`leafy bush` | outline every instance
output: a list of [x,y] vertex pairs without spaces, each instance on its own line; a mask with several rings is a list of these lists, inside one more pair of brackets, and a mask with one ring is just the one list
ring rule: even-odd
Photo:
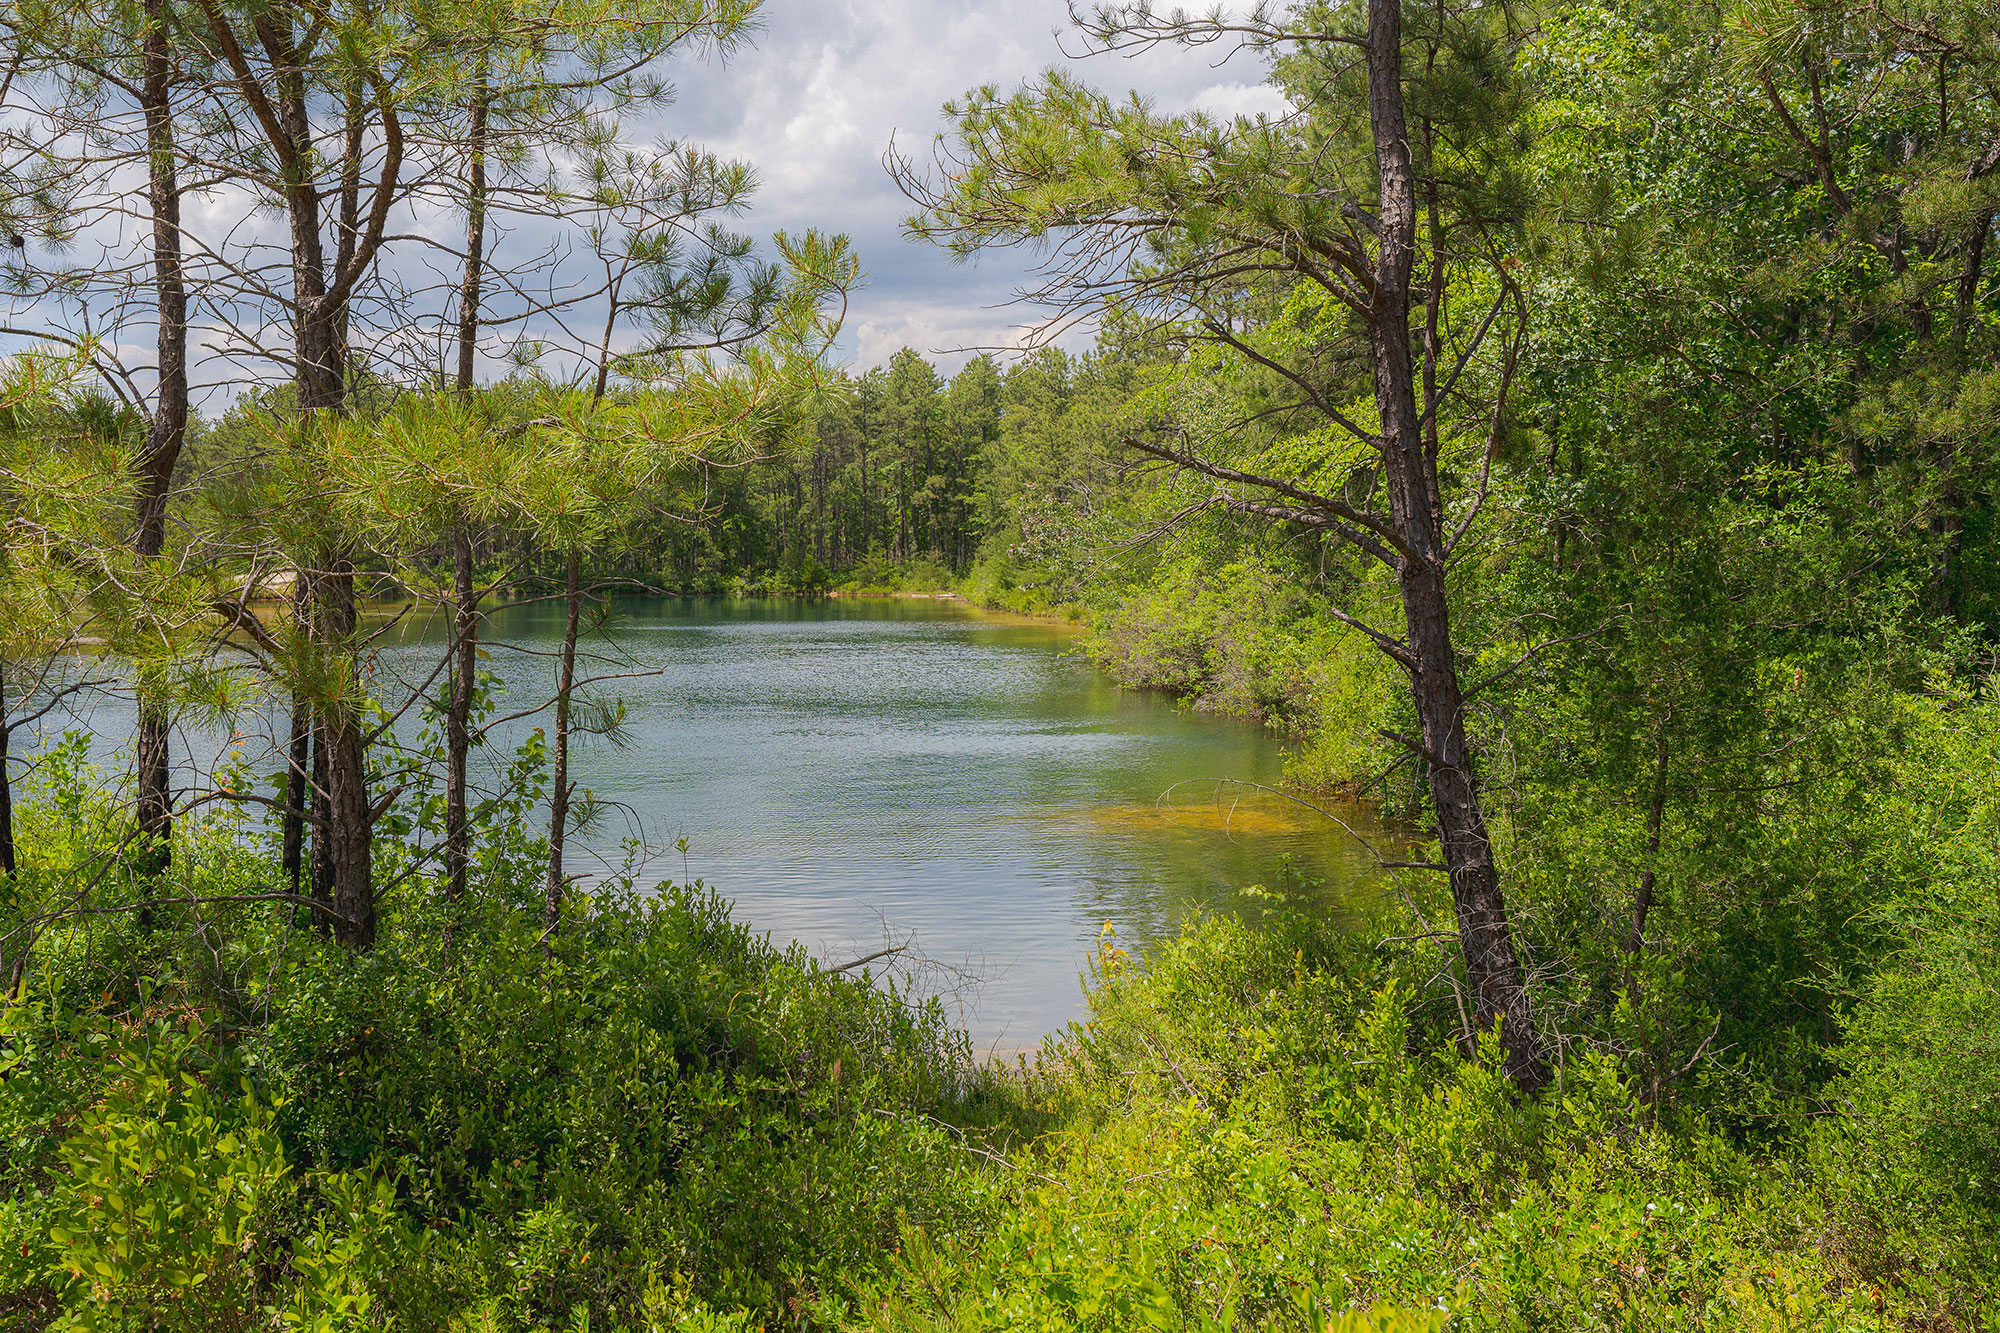
[[1195,561],[1167,565],[1117,606],[1097,615],[1089,642],[1093,655],[1123,685],[1167,691],[1199,709],[1263,721],[1282,734],[1306,739],[1307,745],[1292,757],[1290,777],[1305,787],[1327,789],[1356,785],[1384,766],[1386,753],[1376,732],[1398,716],[1404,687],[1392,663],[1357,633],[1328,617],[1321,597],[1265,559],[1249,556],[1213,567]]
[[[488,897],[448,917],[428,894],[406,894],[375,952],[358,957],[288,923],[289,909],[262,904],[161,907],[152,931],[135,930],[130,912],[72,918],[43,936],[28,995],[7,1007],[0,1095],[0,1327],[174,1328],[482,1327],[784,1327],[823,1320],[851,1299],[909,1223],[950,1229],[975,1207],[955,1183],[970,1164],[950,1129],[997,1113],[962,1032],[888,988],[825,972],[798,948],[780,950],[731,919],[725,903],[698,884],[642,898],[609,892],[578,904],[551,941],[513,907],[532,857],[488,859]],[[233,885],[242,830],[219,824],[189,838],[176,873]]]
[[1570,1062],[1552,1095],[1522,1100],[1499,1072],[1495,1048],[1474,1059],[1428,1042],[1408,1018],[1409,984],[1389,962],[1283,930],[1263,935],[1230,920],[1196,925],[1141,972],[1114,950],[1104,954],[1090,1022],[1052,1046],[1030,1087],[1066,1127],[1011,1156],[1005,1176],[987,1186],[1003,1201],[983,1237],[911,1234],[897,1285],[880,1296],[870,1326],[903,1329],[1343,1328],[1876,1329],[1883,1319],[1970,1319],[1972,1305],[1925,1290],[1875,1290],[1816,1242],[1820,1203],[1787,1172],[1761,1163],[1695,1121],[1658,1121],[1631,1077],[1602,1055]]

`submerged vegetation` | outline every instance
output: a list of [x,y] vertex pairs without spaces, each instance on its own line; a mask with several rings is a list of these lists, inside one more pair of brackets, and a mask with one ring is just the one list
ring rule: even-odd
[[[938,372],[912,351],[856,378],[825,364],[860,265],[839,237],[735,235],[752,173],[692,146],[633,147],[632,116],[667,103],[666,61],[731,52],[754,31],[754,2],[642,0],[547,6],[65,2],[4,5],[7,280],[28,340],[0,385],[0,1329],[1871,1329],[2000,1328],[2000,716],[1995,713],[1995,433],[2000,314],[1985,255],[2000,205],[1999,19],[1977,6],[1317,4],[1205,16],[1118,5],[1077,13],[1074,40],[1103,53],[1190,46],[1262,61],[1284,114],[1225,119],[1102,94],[1067,70],[951,103],[932,161],[892,159],[914,238],[962,255],[1017,247],[1040,267],[1024,301],[1059,329],[1092,320],[1097,344]],[[951,587],[998,606],[1076,616],[1112,674],[1293,736],[1296,785],[1371,802],[1403,829],[1365,918],[1329,922],[1293,884],[1244,886],[1255,922],[1208,919],[1145,958],[1100,940],[1088,1019],[1010,1066],[980,1066],[935,1003],[734,923],[719,887],[576,886],[566,840],[599,812],[570,755],[623,717],[587,646],[601,596],[621,583],[748,592]],[[557,598],[566,629],[521,753],[479,765],[499,709],[482,666],[482,608],[511,594]],[[430,678],[397,696],[356,608],[380,590],[448,614],[452,632]],[[37,729],[82,690],[125,692],[138,717],[128,773],[90,769],[80,739],[29,750]],[[265,753],[243,735],[212,772],[185,763],[189,728],[274,717]],[[188,369],[201,356],[245,368],[229,402],[201,415]],[[85,244],[144,214],[136,249]]]

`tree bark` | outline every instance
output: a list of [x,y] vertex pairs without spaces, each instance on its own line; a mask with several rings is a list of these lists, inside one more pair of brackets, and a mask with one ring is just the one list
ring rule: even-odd
[[[174,73],[165,0],[145,0],[141,100],[147,136],[148,182],[157,323],[158,380],[148,437],[136,467],[134,551],[143,560],[159,556],[164,548],[166,499],[185,439],[189,416],[187,341],[187,299],[182,260],[180,205],[171,101]],[[141,672],[135,748],[137,775],[136,818],[139,838],[136,868],[147,881],[161,876],[171,865],[172,819],[170,712]]]
[[[315,830],[316,865],[324,865],[326,894],[334,910],[333,935],[338,942],[361,951],[373,946],[376,933],[376,912],[372,874],[372,813],[366,779],[364,724],[355,681],[347,696],[321,705],[319,746],[325,752],[324,819]],[[321,620],[329,642],[350,653],[356,626],[353,564],[341,557],[319,582]],[[324,856],[317,854],[323,840]]]
[[460,394],[469,394],[473,386],[478,332],[478,319],[482,301],[483,257],[487,204],[486,166],[488,118],[490,107],[487,52],[481,51],[477,68],[477,87],[469,109],[467,184],[467,232],[465,262],[458,313],[456,385]]
[[[446,838],[447,894],[454,902],[464,899],[468,885],[470,847],[468,779],[471,710],[476,684],[479,613],[470,533],[462,522],[453,535],[455,663],[447,712],[447,785]],[[458,311],[456,389],[461,396],[470,396],[474,386],[479,313],[481,309],[486,212],[486,161],[489,102],[487,53],[482,49],[477,66],[477,87],[469,108],[466,253]]]
[[557,690],[549,856],[545,889],[545,935],[551,938],[559,927],[567,883],[564,867],[564,854],[571,787],[568,768],[571,709],[577,641],[581,607],[580,557],[572,550],[566,557],[566,619]]
[[[309,727],[311,740],[310,835],[309,898],[330,908],[333,904],[333,848],[330,820],[331,811],[328,738],[323,704],[311,704]],[[322,913],[317,918],[329,932],[332,928],[331,914]]]
[[6,706],[4,676],[4,665],[0,665],[0,873],[11,881],[17,870],[17,857],[9,765],[9,752],[12,728],[5,718]]
[[[286,793],[281,836],[281,865],[292,893],[300,893],[304,858],[307,812],[312,806],[318,771],[313,758],[313,710],[309,699],[295,688],[292,699]],[[293,570],[292,613],[296,636],[309,638],[312,603],[304,569]],[[320,924],[321,918],[316,914],[313,921]]]
[[[301,414],[342,412],[347,398],[349,306],[358,285],[378,256],[398,193],[405,150],[401,120],[387,80],[358,73],[346,83],[340,103],[345,138],[334,191],[336,244],[330,271],[322,233],[326,204],[320,155],[313,130],[310,75],[323,71],[327,29],[311,12],[290,3],[260,4],[234,18],[217,0],[197,0],[215,55],[226,69],[244,115],[269,149],[276,169],[271,185],[287,216],[293,284],[290,306],[294,337],[294,384]],[[314,892],[326,894],[343,919],[335,920],[335,936],[354,947],[367,947],[375,937],[371,851],[374,816],[366,784],[366,744],[357,671],[341,697],[314,701],[312,727]],[[328,651],[353,657],[356,618],[354,565],[336,536],[307,585],[312,607],[311,628]],[[382,133],[378,175],[365,210],[360,194],[365,132],[372,110]],[[267,64],[263,72],[252,65],[246,34]]]
[[1525,1091],[1540,1087],[1549,1078],[1532,1022],[1528,995],[1482,810],[1473,754],[1468,739],[1447,601],[1441,495],[1416,404],[1414,352],[1410,328],[1411,286],[1418,218],[1416,185],[1404,112],[1399,0],[1369,0],[1367,54],[1370,115],[1380,190],[1377,258],[1368,316],[1390,515],[1407,548],[1397,567],[1406,623],[1409,672],[1444,863],[1449,871],[1463,959],[1481,1027],[1499,1026],[1507,1073]]

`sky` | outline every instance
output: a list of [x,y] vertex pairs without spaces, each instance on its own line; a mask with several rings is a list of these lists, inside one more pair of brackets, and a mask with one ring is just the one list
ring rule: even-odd
[[[726,62],[684,60],[662,71],[680,90],[675,103],[628,127],[628,140],[642,146],[673,139],[746,161],[761,182],[751,209],[732,229],[764,235],[813,227],[850,236],[867,278],[851,299],[835,358],[863,371],[912,346],[949,373],[976,350],[1018,346],[1035,313],[1009,300],[1027,278],[1028,255],[1010,250],[955,264],[942,250],[903,239],[900,224],[910,208],[883,166],[889,145],[922,159],[942,125],[940,104],[984,83],[1009,90],[1055,64],[1116,96],[1137,88],[1165,112],[1198,108],[1223,116],[1283,110],[1257,59],[1240,53],[1217,64],[1218,48],[1088,56],[1061,0],[763,0],[761,33]],[[456,283],[457,262],[408,239],[428,232],[449,249],[462,243],[463,217],[442,198],[427,198],[394,228],[401,239],[379,260],[381,292],[404,301],[358,315],[357,335],[377,357],[404,369],[442,366],[441,324],[408,315],[426,300],[436,316]],[[191,358],[197,407],[213,412],[259,380],[283,373],[291,336],[271,291],[233,310],[235,333],[225,332],[211,306],[197,311]],[[236,183],[223,183],[183,199],[192,259],[219,245],[239,264],[259,265],[279,288],[288,274],[284,221]],[[98,208],[73,246],[33,254],[53,270],[87,261],[111,274],[142,271],[150,236],[137,209]],[[129,369],[134,395],[149,395],[154,340],[149,308],[120,289],[89,298],[88,326],[105,336],[104,355]],[[498,251],[558,286],[574,278],[585,289],[600,280],[569,227],[513,218]],[[583,298],[566,316],[569,332],[524,322],[495,337],[483,355],[482,375],[507,374],[506,339],[524,333],[560,348],[543,367],[577,372],[603,323],[602,305]],[[30,290],[0,303],[0,320],[24,327],[74,328],[83,315]],[[219,350],[247,339],[274,355],[230,357]],[[1083,325],[1059,340],[1074,350],[1087,346],[1092,331]],[[628,326],[612,345],[629,349],[645,336]],[[127,137],[137,134],[134,109],[123,106]],[[502,314],[507,302],[494,292],[487,309]],[[552,244],[568,258],[537,259]],[[18,339],[5,338],[0,353],[17,350]]]
[[1007,303],[1024,276],[1023,257],[1002,253],[955,265],[944,252],[901,238],[900,222],[910,209],[882,166],[892,138],[901,150],[924,154],[941,125],[940,104],[984,82],[1010,87],[1054,64],[1068,64],[1091,83],[1119,94],[1136,87],[1167,111],[1195,107],[1226,115],[1278,109],[1276,95],[1262,85],[1263,67],[1244,54],[1216,66],[1214,52],[1155,51],[1134,57],[1102,55],[1070,62],[1064,52],[1082,50],[1060,0],[764,0],[764,33],[726,65],[680,66],[672,72],[681,96],[645,133],[687,139],[753,164],[762,184],[745,228],[763,233],[814,226],[851,235],[869,280],[851,302],[841,347],[860,370],[880,364],[907,344],[949,369],[977,347],[1013,346],[1032,313]]

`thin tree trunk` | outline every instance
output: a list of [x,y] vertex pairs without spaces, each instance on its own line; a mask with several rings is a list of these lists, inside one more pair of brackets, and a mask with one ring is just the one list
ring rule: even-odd
[[571,704],[581,603],[580,556],[572,550],[566,557],[566,619],[557,690],[549,855],[545,892],[545,936],[553,936],[559,926],[567,882],[564,867],[564,853],[570,800],[569,755]]
[[[333,904],[333,843],[330,825],[331,813],[328,738],[324,708],[316,706],[312,711],[310,727],[311,740],[310,835],[309,895],[313,901],[331,908]],[[332,930],[332,917],[323,913],[319,919],[328,930]]]
[[287,785],[281,836],[281,867],[291,892],[298,894],[302,883],[305,820],[312,770],[311,749],[312,727],[310,704],[295,695],[291,715],[291,727],[287,750]]
[[[6,720],[5,677],[4,664],[0,664],[0,876],[6,880],[7,893],[0,900],[10,903],[15,899],[17,863],[9,757],[12,727]],[[0,1014],[15,1001],[33,938],[24,935],[19,946],[19,952],[12,960],[0,948]]]
[[[143,560],[157,557],[164,549],[166,500],[188,425],[187,297],[182,266],[179,193],[171,105],[174,73],[165,0],[146,0],[141,99],[147,135],[148,182],[157,323],[158,383],[147,442],[137,462],[134,551]],[[141,671],[135,744],[139,849],[135,867],[149,882],[166,872],[171,863],[172,819],[170,713]]]
[[[281,866],[293,894],[300,892],[303,866],[307,810],[314,804],[313,792],[318,783],[319,770],[313,755],[313,710],[309,699],[295,689],[292,701],[286,793],[282,827]],[[311,598],[304,569],[294,569],[292,612],[295,630],[299,638],[310,638]],[[321,918],[315,913],[314,924],[321,924]]]
[[609,309],[598,352],[593,398],[602,399],[608,390],[609,367],[611,358],[610,349],[620,308],[620,297],[625,273],[621,270],[610,282],[608,288]]
[[[322,706],[319,725],[321,745],[325,753],[324,823],[315,830],[316,851],[323,837],[326,855],[315,858],[327,875],[326,891],[336,914],[332,933],[340,943],[362,951],[373,946],[376,931],[372,860],[372,813],[366,781],[364,724],[355,681],[348,695]],[[321,621],[328,641],[350,654],[357,622],[353,564],[342,557],[318,583]]]
[[[468,885],[470,838],[468,809],[469,723],[476,682],[479,617],[470,532],[462,525],[453,533],[455,659],[447,717],[446,863],[448,896],[455,902],[464,899]],[[471,102],[468,150],[466,255],[459,302],[456,392],[469,397],[474,386],[479,314],[482,298],[484,236],[486,215],[486,137],[489,106],[487,53],[481,50],[477,72],[478,86]]]
[[1656,886],[1656,870],[1660,846],[1669,758],[1669,748],[1663,721],[1656,738],[1656,759],[1652,793],[1647,820],[1646,865],[1640,877],[1634,900],[1632,925],[1626,948],[1627,954],[1638,955],[1644,947],[1646,925]]
[[[1956,475],[1957,445],[1946,437],[1935,451],[1935,467],[1942,481],[1936,510],[1929,525],[1939,546],[1928,590],[1931,602],[1941,614],[1957,618],[1961,596],[1964,497]],[[1966,256],[1957,285],[1952,337],[1955,346],[1963,350],[1972,330],[1983,273],[1983,252],[1996,213],[1986,209],[1976,219],[1967,239]]]
[[448,761],[446,827],[446,860],[449,898],[462,901],[467,892],[470,846],[468,807],[469,724],[476,681],[479,620],[470,534],[462,526],[454,535],[455,664],[446,721]]
[[6,706],[4,676],[4,666],[0,666],[0,873],[11,881],[17,870],[17,857],[9,765],[9,751],[12,727],[5,719]]
[[487,204],[486,161],[490,93],[488,87],[488,53],[482,49],[478,60],[476,89],[470,105],[467,176],[467,230],[465,264],[459,301],[456,383],[459,394],[469,394],[473,386],[483,279],[483,257]]
[[1533,1028],[1525,979],[1518,959],[1480,799],[1450,627],[1437,479],[1425,446],[1414,386],[1415,361],[1410,328],[1411,284],[1417,228],[1417,195],[1403,106],[1399,0],[1368,0],[1368,62],[1370,112],[1380,186],[1379,249],[1369,316],[1381,440],[1391,516],[1408,549],[1398,568],[1411,662],[1407,663],[1444,862],[1449,870],[1463,958],[1481,1027],[1499,1026],[1507,1073],[1524,1090],[1541,1086],[1549,1077]]

